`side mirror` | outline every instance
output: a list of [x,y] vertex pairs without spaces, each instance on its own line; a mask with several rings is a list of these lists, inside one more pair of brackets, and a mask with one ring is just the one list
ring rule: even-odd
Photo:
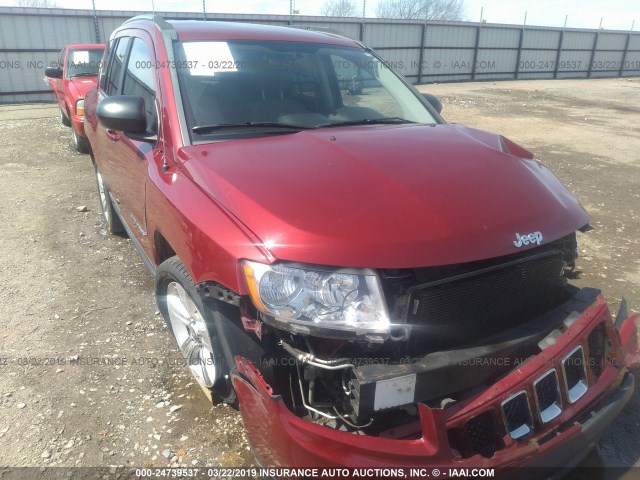
[[442,113],[442,104],[439,98],[436,96],[432,94],[426,93],[422,93],[422,95],[427,101],[438,113]]
[[98,118],[104,127],[113,130],[136,134],[145,134],[147,127],[145,105],[144,98],[137,96],[123,95],[105,98],[98,106],[96,112]]
[[49,78],[57,78],[59,79],[63,77],[63,73],[62,69],[54,67],[50,67],[45,69],[45,76]]

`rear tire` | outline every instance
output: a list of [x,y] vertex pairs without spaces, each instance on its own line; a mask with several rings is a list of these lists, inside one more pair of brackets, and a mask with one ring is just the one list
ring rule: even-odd
[[189,272],[176,255],[158,266],[155,277],[155,293],[158,306],[192,374],[202,387],[211,391],[213,397],[230,404],[237,404],[237,397],[232,385],[230,373],[231,369],[223,350],[223,342],[227,341],[218,337],[218,332],[224,331],[224,325],[230,321],[225,312],[225,306],[216,302],[206,302],[198,292]]
[[65,126],[69,127],[71,126],[71,122],[70,120],[65,114],[61,108],[60,110],[60,117],[61,123]]
[[98,169],[97,165],[94,160],[94,168],[99,198],[106,226],[106,229],[109,234],[116,235],[122,234],[124,232],[124,228],[120,219],[112,203],[108,188]]

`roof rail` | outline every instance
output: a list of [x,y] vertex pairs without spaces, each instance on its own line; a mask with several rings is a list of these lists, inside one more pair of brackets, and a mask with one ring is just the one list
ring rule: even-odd
[[161,32],[166,33],[171,33],[171,37],[177,38],[177,35],[173,26],[169,23],[162,17],[154,14],[141,14],[126,20],[122,25],[128,24],[128,23],[136,21],[145,20],[150,21],[155,24],[159,28]]
[[358,43],[361,47],[366,48],[366,46],[358,39],[347,36],[346,34],[338,30],[333,29],[329,27],[303,26],[304,25],[286,25],[286,27],[321,33],[331,36],[346,39]]

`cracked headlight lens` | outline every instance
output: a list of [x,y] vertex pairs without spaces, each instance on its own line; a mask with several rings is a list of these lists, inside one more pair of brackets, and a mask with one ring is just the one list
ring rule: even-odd
[[243,264],[243,271],[253,303],[259,310],[268,315],[267,322],[296,333],[309,334],[338,338],[351,337],[367,337],[367,341],[382,342],[389,332],[389,321],[378,277],[373,271],[340,269],[324,270],[318,267],[280,264],[268,265],[245,260]]

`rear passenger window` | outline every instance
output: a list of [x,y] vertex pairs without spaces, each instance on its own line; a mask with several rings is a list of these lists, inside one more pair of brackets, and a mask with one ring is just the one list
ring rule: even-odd
[[127,65],[122,92],[123,95],[130,95],[139,96],[144,99],[147,118],[147,130],[155,132],[157,128],[157,119],[155,101],[155,88],[153,78],[152,60],[149,48],[145,42],[139,38],[135,38],[132,46]]
[[106,86],[105,91],[107,95],[116,95],[120,94],[122,88],[121,81],[122,66],[125,60],[125,57],[130,39],[129,37],[123,37],[118,39],[118,42],[115,50],[110,60],[110,63],[108,67]]

